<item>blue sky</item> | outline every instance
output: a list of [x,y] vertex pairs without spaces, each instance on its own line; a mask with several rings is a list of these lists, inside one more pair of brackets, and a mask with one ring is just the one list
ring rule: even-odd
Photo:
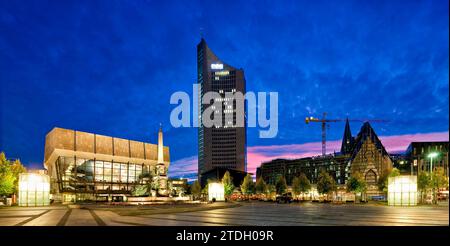
[[[330,118],[386,119],[390,122],[372,124],[379,135],[388,136],[423,133],[448,132],[449,104],[449,26],[448,1],[345,1],[23,1],[0,1],[0,77],[1,87],[0,149],[12,158],[19,158],[28,166],[39,167],[43,160],[45,134],[56,126],[124,138],[156,143],[159,123],[163,124],[165,143],[170,146],[172,161],[197,155],[197,128],[174,128],[170,126],[170,111],[175,107],[169,104],[170,95],[177,91],[191,92],[193,84],[196,80],[196,46],[200,39],[200,30],[212,50],[224,61],[232,66],[244,68],[248,91],[275,91],[279,93],[279,133],[275,139],[259,139],[257,129],[248,129],[248,146],[301,144],[320,141],[320,125],[305,125],[304,116],[318,116],[327,111]],[[335,140],[342,138],[344,124],[335,123],[328,132],[328,139]],[[353,123],[352,129],[354,135],[359,129],[361,124]]]

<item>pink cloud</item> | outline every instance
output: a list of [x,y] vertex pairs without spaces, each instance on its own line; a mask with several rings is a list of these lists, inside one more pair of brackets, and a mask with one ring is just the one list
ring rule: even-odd
[[[247,149],[247,171],[256,175],[256,168],[258,167],[264,162],[279,158],[292,159],[321,155],[321,142],[311,142],[309,143],[281,145],[259,146],[249,146]],[[449,141],[449,131],[446,132],[424,133],[387,136],[380,136],[380,139],[388,152],[393,153],[404,152],[411,142],[432,141]],[[172,162],[169,172],[171,176],[180,176],[184,174],[191,174],[197,172],[197,156],[192,156]],[[334,140],[332,141],[327,141],[327,153],[331,153],[340,151],[341,144],[341,140]]]
[[169,172],[170,177],[180,177],[184,178],[186,176],[189,180],[190,178],[188,177],[192,177],[193,174],[197,174],[198,165],[197,156],[190,156],[192,157],[188,157],[180,159],[175,161],[170,164],[168,174]]
[[415,142],[436,141],[449,141],[449,131],[445,132],[427,133],[410,134],[394,136],[380,136],[380,139],[388,152],[393,153],[401,152],[405,151],[411,142]]

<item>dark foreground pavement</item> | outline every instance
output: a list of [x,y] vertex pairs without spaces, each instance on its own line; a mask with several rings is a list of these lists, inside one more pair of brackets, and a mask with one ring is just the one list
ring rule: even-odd
[[249,202],[237,207],[225,208],[202,209],[202,211],[191,211],[175,212],[175,210],[165,210],[165,212],[140,213],[135,211],[129,215],[123,211],[116,213],[111,210],[90,206],[84,209],[71,209],[65,206],[51,207],[21,208],[0,208],[0,225],[9,226],[95,226],[99,225],[118,226],[134,225],[139,226],[170,226],[174,225],[185,226],[215,226],[238,225],[275,226],[394,226],[449,226],[449,210],[448,205],[440,206],[394,207],[367,204],[363,205],[346,204],[341,205],[310,203],[296,204],[278,204],[262,202]]

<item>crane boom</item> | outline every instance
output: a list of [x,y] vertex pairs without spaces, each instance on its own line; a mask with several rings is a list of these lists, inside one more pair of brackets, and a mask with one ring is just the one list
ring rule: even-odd
[[328,125],[329,127],[328,123],[333,122],[340,122],[348,120],[349,121],[356,122],[354,121],[361,122],[386,122],[386,120],[378,119],[327,119],[326,117],[327,113],[325,111],[322,118],[316,118],[311,116],[305,118],[305,123],[308,124],[311,122],[316,122],[321,123],[322,137],[322,155],[325,156],[326,154],[326,129]]

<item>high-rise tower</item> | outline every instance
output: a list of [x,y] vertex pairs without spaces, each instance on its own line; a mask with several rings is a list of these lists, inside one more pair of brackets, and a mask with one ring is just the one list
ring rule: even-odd
[[[198,146],[198,169],[199,181],[203,172],[207,172],[215,168],[229,169],[246,172],[246,122],[243,127],[236,127],[236,119],[242,116],[237,114],[236,107],[238,106],[235,101],[229,100],[224,93],[239,92],[245,95],[246,89],[243,69],[237,69],[221,61],[211,50],[207,45],[203,37],[197,47],[197,63],[199,90],[199,111]],[[223,121],[223,125],[219,127],[204,127],[201,116],[205,109],[210,106],[201,104],[201,98],[208,92],[216,92],[220,94],[220,98],[216,99],[222,102],[222,120],[231,116],[225,114],[232,114],[233,122]],[[245,108],[239,112],[245,113]]]

